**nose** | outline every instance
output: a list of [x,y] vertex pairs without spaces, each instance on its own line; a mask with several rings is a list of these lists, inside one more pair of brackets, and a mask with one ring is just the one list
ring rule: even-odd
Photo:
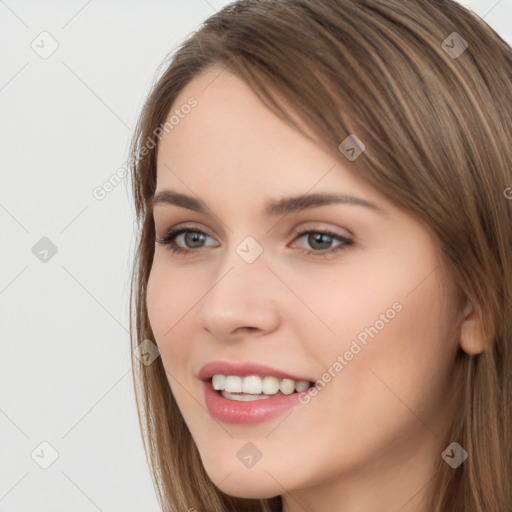
[[272,332],[278,328],[281,320],[278,307],[277,296],[278,291],[272,281],[273,276],[262,257],[251,263],[247,263],[234,254],[215,274],[210,290],[201,302],[199,312],[199,320],[203,329],[219,340],[229,341],[249,337],[258,337]]

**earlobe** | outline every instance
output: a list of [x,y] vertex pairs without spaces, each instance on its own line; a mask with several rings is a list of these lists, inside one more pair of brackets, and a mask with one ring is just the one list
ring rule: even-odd
[[484,338],[480,319],[477,315],[472,304],[468,299],[463,311],[464,317],[461,327],[460,334],[460,344],[465,353],[469,355],[476,355],[480,353],[484,350]]

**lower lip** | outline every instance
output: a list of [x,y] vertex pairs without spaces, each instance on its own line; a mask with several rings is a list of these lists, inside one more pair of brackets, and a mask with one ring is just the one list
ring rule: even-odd
[[211,381],[203,381],[203,385],[205,401],[209,412],[218,420],[229,423],[242,424],[253,424],[263,422],[275,417],[294,406],[299,404],[299,393],[296,392],[289,395],[244,402],[240,401],[230,400],[223,397],[213,388]]

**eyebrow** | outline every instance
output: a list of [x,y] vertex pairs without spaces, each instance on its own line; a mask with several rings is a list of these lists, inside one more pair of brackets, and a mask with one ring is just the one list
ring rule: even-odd
[[[349,195],[324,193],[316,193],[282,198],[275,200],[268,200],[264,209],[264,214],[268,216],[277,216],[286,215],[295,212],[331,204],[344,204],[364,207],[384,214],[382,209],[376,205],[366,200]],[[149,199],[151,209],[160,204],[169,204],[206,214],[209,209],[202,201],[194,197],[170,190],[162,190]]]

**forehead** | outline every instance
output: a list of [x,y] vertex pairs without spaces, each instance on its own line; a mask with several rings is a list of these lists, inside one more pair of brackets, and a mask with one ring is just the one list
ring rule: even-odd
[[[174,126],[160,144],[162,155],[179,157],[186,152],[189,159],[203,160],[215,153],[216,159],[209,165],[214,165],[218,162],[237,162],[240,171],[248,167],[253,160],[264,161],[275,161],[283,154],[289,153],[294,148],[308,155],[315,147],[311,144],[305,147],[301,140],[303,137],[272,113],[252,91],[247,84],[225,69],[214,68],[203,73],[191,81],[179,94],[169,112],[168,119],[173,118]],[[192,97],[197,104],[188,114],[180,114]]]
[[[318,185],[323,191],[327,189],[346,193],[355,192],[375,193],[371,186],[343,165],[343,155],[337,159],[277,116],[257,97],[247,84],[221,66],[210,69],[194,78],[181,92],[170,109],[167,119],[173,118],[173,128],[164,134],[159,146],[157,166],[157,191],[168,187],[188,194],[192,193],[206,197],[213,194],[229,201],[233,201],[233,193],[250,197],[261,194],[267,197],[308,193]],[[195,104],[194,108],[184,108],[192,99]]]

